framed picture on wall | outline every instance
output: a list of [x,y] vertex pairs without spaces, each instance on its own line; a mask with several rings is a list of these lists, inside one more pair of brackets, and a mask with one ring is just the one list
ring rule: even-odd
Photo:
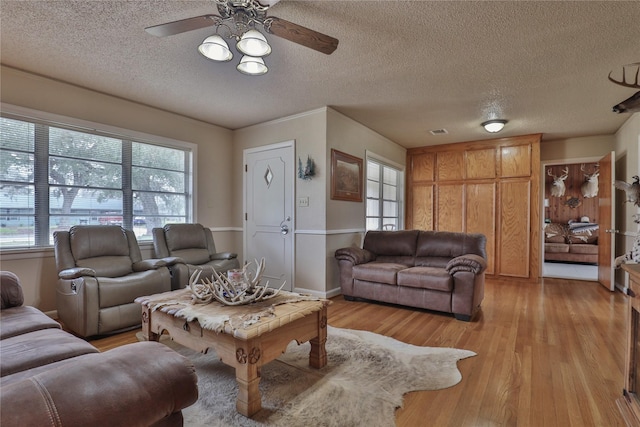
[[362,202],[363,198],[363,160],[357,157],[332,149],[331,152],[331,199],[358,202]]

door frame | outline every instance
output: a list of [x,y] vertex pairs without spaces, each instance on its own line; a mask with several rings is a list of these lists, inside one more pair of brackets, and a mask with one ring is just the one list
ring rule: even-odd
[[[296,186],[296,164],[295,160],[296,156],[296,140],[289,140],[283,142],[265,145],[251,148],[243,149],[242,169],[247,166],[247,155],[267,151],[284,148],[291,148],[289,161],[294,169],[290,175],[291,192],[288,196],[290,200],[292,208],[291,217],[291,227],[290,231],[291,237],[291,282],[290,286],[293,291],[295,290],[296,264],[295,262],[296,256],[296,240],[295,235],[296,231],[296,206],[295,202]],[[245,264],[247,261],[247,252],[248,238],[246,214],[247,214],[247,174],[245,169],[242,174],[243,177],[242,196],[243,209],[242,211],[243,219],[243,257]]]
[[[540,250],[539,257],[540,261],[539,270],[539,277],[544,279],[543,271],[544,267],[545,234],[544,231],[545,208],[544,203],[545,196],[546,168],[549,166],[553,166],[569,164],[586,163],[595,163],[601,160],[603,156],[593,156],[591,157],[584,157],[563,159],[557,160],[541,161],[540,165],[541,169],[540,178],[540,218],[541,222],[538,226],[540,227]],[[598,282],[597,277],[595,282]]]

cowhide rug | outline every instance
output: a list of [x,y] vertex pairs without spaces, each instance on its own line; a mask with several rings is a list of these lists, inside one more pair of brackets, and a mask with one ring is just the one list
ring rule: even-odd
[[298,346],[294,341],[280,358],[262,367],[260,386],[262,398],[262,410],[249,419],[236,412],[237,388],[234,369],[222,363],[211,349],[207,355],[189,350],[167,339],[162,341],[193,361],[198,376],[199,401],[183,411],[186,426],[267,426],[306,427],[329,426],[343,427],[356,426],[395,426],[395,410],[403,405],[403,395],[411,391],[443,389],[457,384],[462,379],[456,361],[476,355],[472,351],[449,348],[437,348],[413,346],[387,337],[369,332],[329,327],[326,346],[328,357],[328,365],[319,370],[308,367],[309,342]]

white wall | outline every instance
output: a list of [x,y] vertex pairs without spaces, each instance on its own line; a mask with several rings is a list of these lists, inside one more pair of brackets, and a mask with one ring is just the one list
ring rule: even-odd
[[[624,123],[615,135],[616,167],[616,179],[631,183],[633,175],[640,175],[640,113],[635,113]],[[640,226],[633,222],[633,214],[640,214],[640,208],[630,203],[624,203],[625,197],[624,193],[616,189],[616,227],[619,231],[616,246],[616,255],[621,255],[630,250],[636,237],[636,233],[640,232]],[[625,284],[625,278],[621,271],[616,274],[616,282],[620,284]]]
[[370,150],[404,166],[406,159],[406,150],[398,145],[330,108],[325,107],[320,109],[234,131],[234,207],[239,226],[242,222],[242,154],[245,149],[287,141],[295,140],[296,158],[305,162],[308,155],[315,161],[316,176],[310,180],[296,179],[295,190],[296,200],[301,197],[309,197],[309,207],[295,207],[295,273],[294,286],[298,290],[329,296],[339,293],[339,284],[337,280],[337,264],[333,255],[337,248],[360,243],[364,228],[364,203],[330,200],[330,169],[331,147],[364,159],[366,150]]

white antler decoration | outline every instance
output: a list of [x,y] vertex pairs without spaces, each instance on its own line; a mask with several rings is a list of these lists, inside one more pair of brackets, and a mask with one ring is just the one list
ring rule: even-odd
[[263,286],[259,286],[265,267],[265,261],[263,257],[260,262],[255,260],[257,267],[256,273],[251,277],[248,267],[251,263],[246,264],[242,270],[243,281],[239,282],[231,281],[225,274],[221,274],[213,270],[213,282],[205,277],[200,284],[198,283],[202,270],[197,270],[190,276],[188,288],[191,290],[194,303],[199,304],[206,304],[210,302],[214,299],[224,304],[233,306],[238,305],[248,304],[252,302],[263,301],[275,297],[284,286],[286,282],[283,283],[279,289],[272,289],[268,287],[269,281]]

